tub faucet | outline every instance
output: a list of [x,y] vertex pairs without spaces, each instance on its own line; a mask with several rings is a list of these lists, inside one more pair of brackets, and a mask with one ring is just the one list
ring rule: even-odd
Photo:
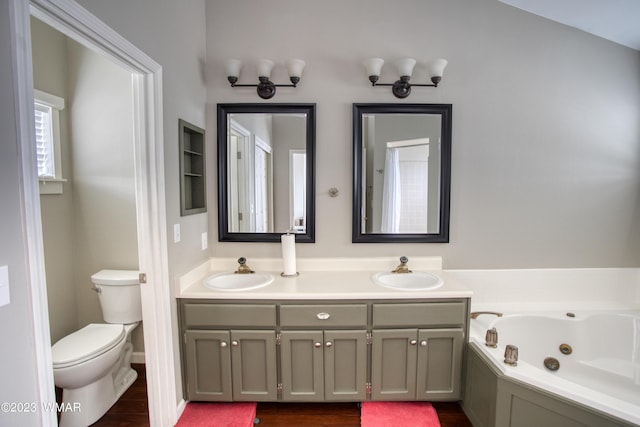
[[494,315],[498,317],[502,317],[504,313],[492,311],[478,311],[476,312],[472,312],[470,313],[470,317],[471,319],[475,319],[480,315],[486,314],[490,315]]
[[412,271],[408,268],[407,261],[408,263],[408,259],[405,255],[400,258],[401,265],[400,263],[393,271],[392,269],[392,273],[403,273],[401,274],[408,273],[412,273]]
[[237,270],[234,272],[237,274],[247,274],[256,273],[247,265],[246,264],[246,258],[241,256],[238,260],[239,266]]

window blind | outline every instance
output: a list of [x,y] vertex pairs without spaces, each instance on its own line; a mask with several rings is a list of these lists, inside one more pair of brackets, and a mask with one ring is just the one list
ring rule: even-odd
[[53,147],[52,120],[52,108],[48,106],[37,103],[35,103],[35,129],[38,173],[39,178],[55,178],[55,167]]

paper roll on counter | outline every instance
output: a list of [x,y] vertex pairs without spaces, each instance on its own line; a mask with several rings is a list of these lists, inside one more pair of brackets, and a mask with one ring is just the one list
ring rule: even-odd
[[296,276],[297,274],[296,262],[295,243],[295,234],[285,234],[281,236],[282,251],[283,267],[283,276]]

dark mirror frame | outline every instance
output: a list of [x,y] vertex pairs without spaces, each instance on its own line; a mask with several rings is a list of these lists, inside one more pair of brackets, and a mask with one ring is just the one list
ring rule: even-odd
[[[355,103],[352,108],[353,120],[353,180],[352,243],[449,243],[450,204],[451,174],[452,120],[452,104],[407,104]],[[441,116],[441,165],[440,186],[439,233],[413,233],[409,234],[393,233],[365,233],[361,232],[362,214],[362,172],[363,152],[362,148],[363,128],[363,116],[370,114],[429,114]]]
[[234,104],[217,104],[218,192],[218,240],[222,242],[280,242],[280,236],[287,232],[262,233],[230,232],[228,215],[227,154],[228,114],[306,114],[306,171],[307,175],[306,188],[306,233],[295,233],[296,243],[315,243],[315,128],[316,120],[315,115],[316,103],[296,103],[288,104],[266,103],[234,103]]

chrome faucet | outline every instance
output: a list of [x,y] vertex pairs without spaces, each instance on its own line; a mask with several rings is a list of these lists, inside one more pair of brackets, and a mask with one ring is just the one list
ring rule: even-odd
[[239,266],[237,270],[236,269],[235,274],[247,274],[256,273],[247,265],[246,264],[246,258],[241,256],[238,260]]
[[471,319],[475,319],[480,315],[486,314],[490,315],[494,315],[498,317],[502,317],[504,313],[492,311],[478,311],[476,312],[472,312],[470,313],[470,317]]
[[412,273],[412,271],[408,268],[407,261],[408,263],[408,259],[405,255],[400,258],[401,265],[400,263],[393,271],[392,269],[392,273],[402,273],[400,274],[408,273]]

